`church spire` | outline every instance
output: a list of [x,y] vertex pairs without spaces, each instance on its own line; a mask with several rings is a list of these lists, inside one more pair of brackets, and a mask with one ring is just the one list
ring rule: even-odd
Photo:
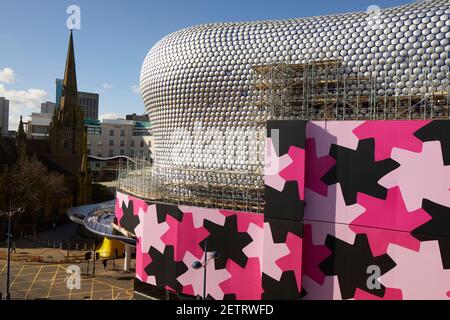
[[66,63],[64,75],[62,95],[60,105],[55,111],[50,128],[49,136],[50,144],[50,151],[53,153],[62,153],[85,154],[86,144],[86,134],[84,124],[84,119],[83,114],[79,105],[77,87],[76,70],[73,35],[72,29],[70,32]]
[[74,126],[74,127],[82,125],[82,120],[80,117],[80,109],[78,101],[76,70],[73,37],[73,32],[71,29],[70,33],[67,56],[63,84],[63,92],[60,107],[61,111],[62,121],[65,126]]
[[22,117],[21,115],[16,138],[18,160],[21,161],[25,159],[26,155],[26,143],[27,145],[26,137],[26,133],[25,133],[23,121]]

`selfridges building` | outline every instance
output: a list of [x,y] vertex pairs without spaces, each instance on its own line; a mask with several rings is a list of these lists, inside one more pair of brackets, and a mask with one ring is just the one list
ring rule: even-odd
[[[422,2],[386,9],[371,8],[364,12],[296,19],[248,22],[204,24],[174,32],[161,40],[151,49],[144,61],[141,73],[141,93],[151,120],[156,143],[152,179],[157,179],[159,193],[156,197],[175,198],[182,202],[198,204],[198,200],[222,201],[221,207],[233,207],[241,200],[242,209],[259,212],[263,185],[266,119],[331,119],[336,120],[367,119],[413,119],[448,118],[448,99],[450,35],[449,2],[444,0]],[[204,205],[218,206],[218,202]]]

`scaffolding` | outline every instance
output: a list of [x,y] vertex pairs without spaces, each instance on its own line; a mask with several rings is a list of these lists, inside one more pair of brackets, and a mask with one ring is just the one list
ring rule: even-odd
[[[448,79],[442,81],[441,86],[444,90],[439,90],[433,81],[426,81],[425,93],[417,93],[411,89],[406,94],[396,87],[393,94],[388,94],[387,80],[380,84],[374,72],[349,72],[343,65],[342,61],[338,59],[316,60],[298,64],[288,63],[280,63],[253,66],[255,96],[254,105],[266,114],[266,118],[259,121],[290,119],[315,120],[371,120],[404,119],[450,119],[449,109],[450,103],[450,91],[448,87]],[[373,71],[376,66],[371,65]]]
[[147,161],[136,159],[135,162],[127,161],[127,166],[121,166],[118,176],[118,185],[119,189],[149,201],[167,203],[176,205],[197,206],[259,213],[263,212],[264,201],[263,196],[264,190],[261,171],[250,172],[246,171],[212,170],[173,167],[165,168],[153,166]]

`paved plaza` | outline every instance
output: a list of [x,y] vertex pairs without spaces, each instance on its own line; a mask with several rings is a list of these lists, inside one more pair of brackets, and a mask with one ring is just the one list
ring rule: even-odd
[[[11,294],[11,299],[17,300],[38,299],[63,300],[129,300],[133,299],[133,273],[120,271],[104,271],[100,263],[97,264],[96,277],[81,275],[80,289],[68,290],[67,279],[71,274],[69,268],[70,264],[33,264],[14,261],[11,264],[10,290]],[[0,289],[4,298],[6,294],[5,290],[6,274],[6,260],[0,259]],[[85,273],[85,264],[79,264],[80,269]]]

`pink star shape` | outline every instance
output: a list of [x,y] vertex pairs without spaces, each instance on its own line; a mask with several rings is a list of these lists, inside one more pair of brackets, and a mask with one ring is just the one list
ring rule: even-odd
[[150,205],[145,212],[141,208],[138,215],[139,215],[140,224],[135,228],[136,236],[141,238],[142,252],[149,252],[150,247],[153,247],[163,254],[165,247],[165,243],[161,239],[162,235],[167,231],[169,227],[167,222],[158,223],[156,209],[156,205]]
[[280,177],[287,181],[297,181],[298,188],[299,194],[299,199],[304,200],[305,173],[305,150],[294,146],[291,146],[288,151],[288,156],[294,161],[284,169],[280,171]]
[[274,243],[270,225],[267,221],[264,226],[263,266],[263,272],[267,275],[276,280],[279,281],[283,272],[279,266],[276,263],[279,259],[289,254],[290,253],[289,249],[285,243]]
[[263,247],[263,237],[264,233],[263,228],[253,223],[249,225],[247,233],[249,234],[253,241],[244,248],[243,249],[244,254],[249,258],[256,257],[256,258],[260,258],[262,257]]
[[424,198],[439,204],[450,207],[450,166],[444,166],[440,141],[424,142],[422,152],[418,153],[396,148],[393,149],[391,157],[401,165],[398,168],[380,179],[379,184],[388,189],[397,186],[399,186],[408,211],[413,211],[422,207],[422,201]]
[[413,135],[414,133],[421,128],[429,123],[431,121],[413,120],[390,120],[386,121],[367,121],[362,124],[353,131],[360,140],[371,138],[375,138],[375,161],[379,161],[390,158],[392,149],[396,147],[414,152],[421,152],[422,148],[422,141]]
[[286,239],[286,244],[290,252],[289,254],[283,257],[276,261],[276,263],[283,271],[294,271],[296,279],[298,290],[300,293],[302,286],[301,287],[302,267],[302,239],[293,233],[289,232]]
[[[188,293],[184,289],[189,290],[190,294],[194,293],[196,295],[203,295],[203,282],[204,272],[203,268],[197,269],[192,268],[192,263],[199,260],[203,262],[204,258],[198,259],[189,252],[187,252],[183,260],[188,268],[186,272],[177,278],[180,284],[183,285],[183,293]],[[223,300],[224,294],[220,286],[220,284],[231,277],[230,273],[225,269],[215,270],[215,260],[210,260],[207,266],[206,293],[212,296],[216,300]]]
[[378,256],[385,253],[390,243],[394,243],[416,251],[420,249],[420,241],[413,237],[410,232],[431,219],[431,218],[422,208],[412,212],[408,212],[405,205],[399,188],[396,187],[389,190],[385,201],[362,193],[358,193],[357,198],[357,202],[367,210],[355,219],[350,225],[350,229],[357,233],[366,233],[374,256]]
[[388,255],[394,260],[397,266],[379,278],[380,283],[387,287],[401,289],[405,300],[434,300],[449,299],[447,293],[450,288],[450,269],[443,269],[438,241],[427,241],[421,243],[419,252],[409,250],[395,244],[391,244],[388,249]]
[[167,215],[166,221],[169,226],[168,231],[160,239],[167,245],[174,245],[174,257],[175,261],[182,261],[186,252],[189,251],[199,260],[203,254],[203,250],[198,244],[209,235],[208,231],[203,227],[195,228],[193,222],[193,217],[191,213],[185,213],[181,222],[169,215]]
[[259,260],[258,258],[248,258],[245,268],[241,267],[232,260],[228,260],[226,268],[231,275],[229,279],[221,283],[220,286],[224,293],[225,294],[235,294],[237,300],[260,300],[263,292],[261,277],[261,272]]

